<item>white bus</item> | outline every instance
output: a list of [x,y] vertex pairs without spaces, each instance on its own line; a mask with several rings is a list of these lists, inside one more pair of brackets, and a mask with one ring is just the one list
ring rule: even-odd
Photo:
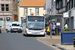
[[23,34],[24,36],[27,35],[41,35],[45,36],[45,28],[44,30],[45,26],[45,17],[43,16],[27,16],[26,19],[26,23],[25,34]]

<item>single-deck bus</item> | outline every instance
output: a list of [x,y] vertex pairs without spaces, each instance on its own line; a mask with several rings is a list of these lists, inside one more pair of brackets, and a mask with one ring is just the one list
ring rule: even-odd
[[26,19],[26,23],[25,34],[23,35],[41,35],[45,36],[45,28],[44,30],[45,26],[45,17],[43,16],[27,16]]

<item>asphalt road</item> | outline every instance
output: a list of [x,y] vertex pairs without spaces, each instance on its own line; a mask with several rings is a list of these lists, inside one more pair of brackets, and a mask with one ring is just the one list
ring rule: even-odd
[[1,33],[0,36],[0,50],[56,50],[52,48],[53,47],[48,46],[37,40],[37,37],[32,36],[28,36],[28,37],[23,36],[23,33]]

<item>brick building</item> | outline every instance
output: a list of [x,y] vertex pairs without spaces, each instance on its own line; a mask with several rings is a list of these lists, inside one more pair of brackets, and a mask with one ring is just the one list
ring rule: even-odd
[[17,15],[17,10],[18,12],[17,6],[18,0],[0,0],[0,26],[2,26],[2,28],[5,28],[7,22],[9,21],[13,21],[13,16],[16,15]]

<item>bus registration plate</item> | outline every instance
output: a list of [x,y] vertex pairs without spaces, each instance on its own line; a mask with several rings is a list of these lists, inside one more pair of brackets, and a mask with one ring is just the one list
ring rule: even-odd
[[37,35],[39,33],[37,32],[33,32],[33,34]]

